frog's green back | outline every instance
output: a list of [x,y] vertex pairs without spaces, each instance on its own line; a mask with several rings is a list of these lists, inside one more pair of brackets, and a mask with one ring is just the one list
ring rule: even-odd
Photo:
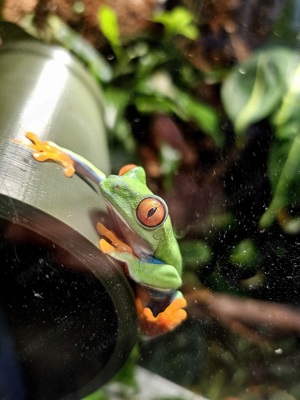
[[154,254],[154,258],[155,257],[167,264],[173,265],[181,275],[182,269],[182,258],[178,242],[174,234],[174,233],[170,217],[168,216],[163,226],[157,229],[157,231],[153,231],[153,236],[157,237],[161,235],[161,239],[159,240],[157,248]]

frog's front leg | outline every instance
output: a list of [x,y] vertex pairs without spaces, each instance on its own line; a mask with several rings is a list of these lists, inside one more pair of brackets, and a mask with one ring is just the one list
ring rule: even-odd
[[31,144],[24,141],[14,140],[13,141],[21,144],[32,149],[34,159],[41,162],[50,160],[63,166],[65,175],[69,177],[73,176],[75,172],[89,179],[98,184],[106,177],[104,173],[96,167],[88,160],[72,151],[61,147],[54,143],[49,141],[41,141],[38,136],[31,132],[27,132],[25,137],[31,141]]
[[109,240],[109,242],[106,240],[102,238],[100,241],[99,246],[104,253],[111,254],[109,253],[115,250],[122,252],[133,254],[133,252],[130,246],[129,246],[125,243],[113,232],[105,227],[102,223],[98,222],[97,225],[97,230],[99,234]]
[[58,163],[62,165],[64,169],[64,172],[67,177],[71,177],[75,172],[74,162],[72,158],[62,149],[58,146],[52,142],[48,141],[41,141],[35,134],[31,132],[27,132],[25,136],[31,141],[31,143],[27,143],[23,141],[15,140],[14,141],[32,149],[34,159],[41,162],[51,160]]

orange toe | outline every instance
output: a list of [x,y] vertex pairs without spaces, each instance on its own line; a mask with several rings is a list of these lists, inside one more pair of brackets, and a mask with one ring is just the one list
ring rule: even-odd
[[115,250],[115,248],[109,243],[104,239],[100,239],[100,241],[99,246],[103,253],[108,254],[109,254]]

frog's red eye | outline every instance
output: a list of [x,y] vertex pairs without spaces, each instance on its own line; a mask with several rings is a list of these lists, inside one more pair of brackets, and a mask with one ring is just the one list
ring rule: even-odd
[[167,210],[166,206],[160,199],[153,197],[149,197],[142,200],[139,204],[137,208],[136,213],[138,219],[144,226],[153,228],[158,226],[163,223],[167,215]]
[[132,169],[136,167],[136,165],[134,164],[128,164],[124,166],[120,169],[118,176],[119,174],[119,176],[123,175]]

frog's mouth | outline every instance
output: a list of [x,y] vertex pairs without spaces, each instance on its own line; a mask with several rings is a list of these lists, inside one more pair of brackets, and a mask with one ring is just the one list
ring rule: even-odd
[[138,258],[142,259],[146,259],[150,257],[153,251],[147,242],[144,241],[131,227],[115,207],[111,203],[107,203],[107,207],[112,218],[116,229],[117,233],[123,241],[131,247],[134,253]]

